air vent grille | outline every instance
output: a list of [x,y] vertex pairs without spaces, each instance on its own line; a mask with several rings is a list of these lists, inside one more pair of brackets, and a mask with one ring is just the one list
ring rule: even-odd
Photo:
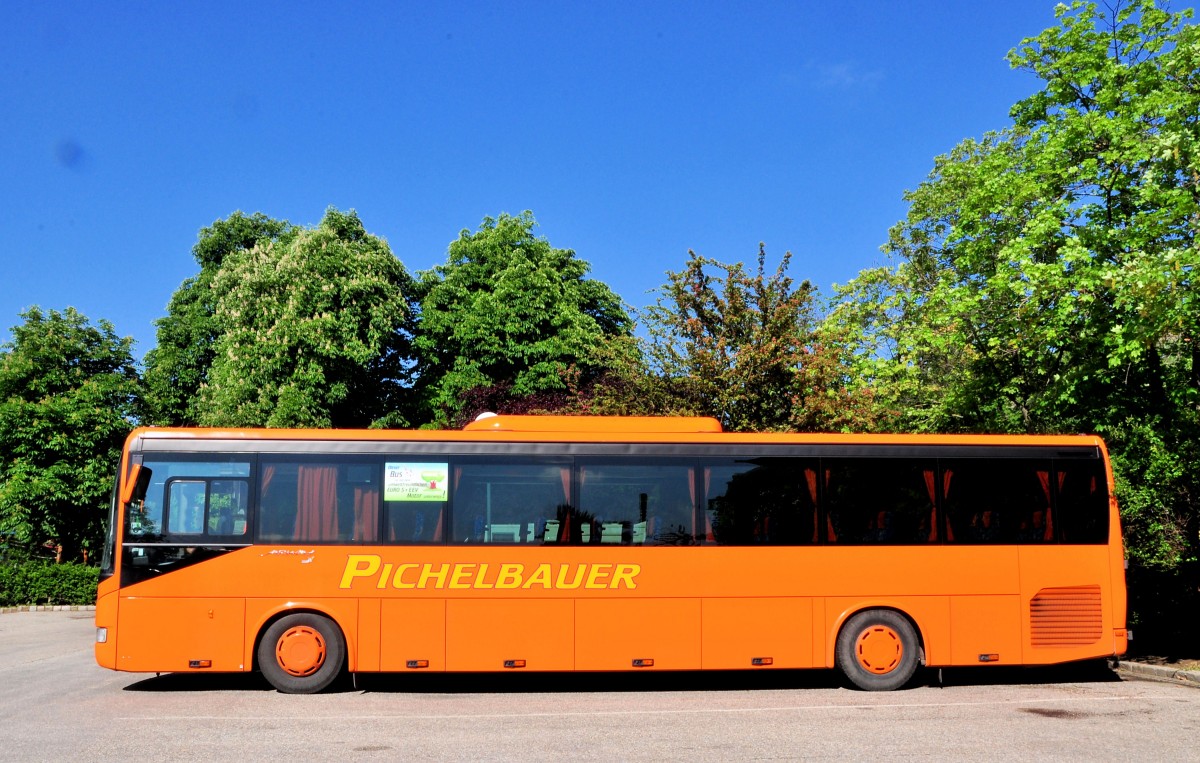
[[1042,589],[1030,602],[1032,647],[1065,647],[1090,645],[1100,641],[1102,634],[1102,614],[1100,586],[1071,587]]

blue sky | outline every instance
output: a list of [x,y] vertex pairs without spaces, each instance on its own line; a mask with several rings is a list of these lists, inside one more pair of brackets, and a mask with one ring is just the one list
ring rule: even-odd
[[488,215],[531,209],[552,245],[572,249],[631,306],[646,306],[668,270],[681,269],[688,249],[725,261],[752,261],[762,240],[772,258],[793,251],[793,277],[810,279],[824,292],[883,259],[878,248],[905,211],[902,194],[925,178],[935,157],[964,138],[1006,126],[1009,106],[1038,87],[1031,75],[1010,70],[1003,56],[1020,41],[1054,24],[1052,1],[909,2],[677,3],[7,3],[0,33],[0,342],[27,307],[75,308],[135,338],[139,357],[154,345],[154,325],[179,283],[199,270],[190,253],[199,229],[237,210],[258,211],[299,224],[317,224],[327,206],[357,210],[368,230],[385,238],[411,272],[443,263],[449,242]]

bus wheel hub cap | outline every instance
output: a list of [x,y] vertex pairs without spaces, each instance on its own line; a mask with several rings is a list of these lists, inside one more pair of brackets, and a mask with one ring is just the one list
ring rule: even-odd
[[325,640],[319,632],[309,626],[298,626],[289,629],[282,634],[276,645],[276,656],[279,666],[291,676],[302,677],[311,675],[321,668],[326,658],[326,647]]
[[887,674],[898,666],[903,656],[903,644],[898,634],[891,628],[881,625],[875,625],[863,631],[856,640],[855,651],[860,667],[873,674]]

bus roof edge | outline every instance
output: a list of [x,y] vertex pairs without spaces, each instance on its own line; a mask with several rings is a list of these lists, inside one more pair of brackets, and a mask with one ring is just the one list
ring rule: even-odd
[[709,417],[587,416],[559,416],[505,415],[501,414],[480,418],[463,426],[465,432],[582,432],[667,433],[719,433],[724,430],[717,419]]

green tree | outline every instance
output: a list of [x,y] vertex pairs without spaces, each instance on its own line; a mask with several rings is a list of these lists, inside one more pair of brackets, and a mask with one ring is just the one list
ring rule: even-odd
[[330,208],[316,229],[292,229],[279,239],[225,252],[211,283],[216,337],[211,366],[200,392],[199,423],[218,426],[335,427],[406,424],[403,411],[409,385],[412,279],[392,252],[385,241],[368,233],[354,211],[343,213]]
[[1200,464],[1195,444],[1200,438],[1200,341],[1194,276],[1200,257],[1196,233],[1200,218],[1200,36],[1188,12],[1173,15],[1146,0],[1098,8],[1093,2],[1057,6],[1058,25],[1022,42],[1008,57],[1013,66],[1040,77],[1044,87],[1012,108],[1012,126],[978,140],[967,140],[936,161],[931,176],[907,196],[909,216],[891,231],[886,249],[895,265],[865,272],[844,289],[829,322],[854,339],[856,379],[873,390],[884,419],[907,429],[1031,432],[1092,431],[1106,435],[1112,448],[1132,558],[1144,565],[1171,567],[1196,558],[1200,547]]
[[103,319],[94,326],[73,308],[45,313],[35,307],[22,314],[24,323],[12,329],[13,340],[0,348],[0,530],[13,533],[20,543],[32,549],[46,544],[61,546],[60,559],[88,559],[101,546],[106,509],[121,446],[139,412],[140,384],[131,353],[132,339],[116,337],[112,325]]
[[786,253],[772,274],[767,271],[765,249],[760,245],[755,273],[748,272],[742,263],[729,265],[691,253],[683,271],[668,273],[669,281],[659,289],[659,298],[641,316],[648,337],[643,344],[644,366],[630,353],[612,367],[618,371],[604,381],[600,398],[611,406],[614,395],[624,396],[626,412],[714,416],[732,431],[839,430],[863,419],[868,409],[846,395],[839,349],[818,332],[815,288],[807,281],[796,284],[787,273],[792,254]]
[[572,374],[585,382],[603,372],[594,355],[609,337],[627,335],[632,327],[618,297],[604,283],[586,278],[590,266],[572,251],[552,247],[546,239],[534,235],[535,220],[529,211],[517,216],[503,214],[497,219],[485,218],[478,232],[463,231],[449,246],[447,263],[421,274],[420,327],[415,339],[419,359],[420,383],[434,420],[441,425],[453,421],[463,406],[463,396],[472,389],[507,384],[513,398],[569,389]]
[[200,421],[199,392],[207,380],[214,357],[214,349],[219,333],[216,317],[216,299],[212,286],[216,275],[229,255],[248,251],[259,245],[287,239],[295,230],[289,223],[270,218],[261,213],[246,215],[239,211],[224,220],[217,220],[211,226],[201,229],[192,253],[200,267],[199,274],[184,281],[171,298],[166,316],[157,321],[157,345],[146,354],[144,378],[147,392],[147,422],[159,425],[195,425]]

